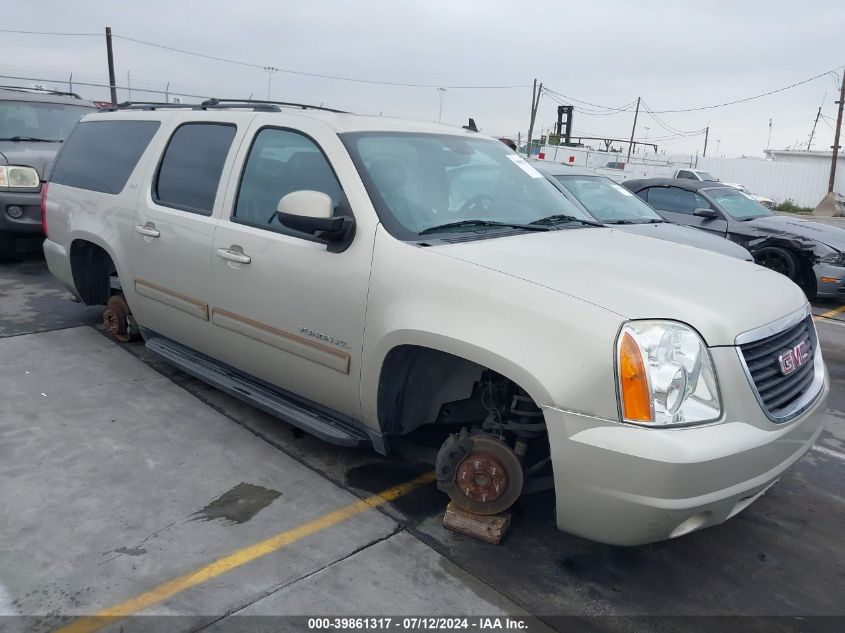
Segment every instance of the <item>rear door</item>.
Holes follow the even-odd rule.
[[[727,232],[727,222],[722,213],[707,200],[696,192],[669,186],[649,187],[637,194],[644,199],[670,221],[708,231],[724,237]],[[715,211],[720,217],[712,219],[694,215],[695,209],[709,209]]]
[[[331,253],[326,246],[281,225],[274,214],[280,199],[292,191],[313,190],[327,194],[332,200],[336,214],[350,215],[353,209],[372,207],[356,169],[336,133],[319,121],[280,114],[260,116],[244,143],[230,181],[223,216],[215,232],[211,264],[212,343],[213,356],[240,370],[308,400],[355,418],[360,416],[359,384],[366,302],[376,223],[374,211],[357,217],[354,238],[346,250]]]
[[[180,114],[172,121],[169,133],[165,134],[158,160],[153,162],[146,183],[151,183],[142,194],[133,229],[133,253],[136,312],[142,325],[199,351],[207,351],[207,339],[210,334],[209,291],[211,247],[223,190],[220,177],[230,169],[242,130],[238,129],[237,118],[226,112]]]

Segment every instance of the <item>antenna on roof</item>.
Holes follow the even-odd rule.
[[[465,129],[473,132],[477,132],[479,131],[473,118],[469,118],[468,125],[462,126],[464,130]]]

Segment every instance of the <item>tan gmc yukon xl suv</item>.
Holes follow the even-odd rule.
[[[782,275],[726,256],[594,225],[532,167],[506,146],[471,129],[364,116],[289,104],[209,102],[195,108],[137,104],[86,116],[63,146],[43,196],[46,258],[52,273],[87,304],[104,304],[111,331],[124,338],[137,326],[149,349],[182,369],[327,441],[346,446],[367,445],[386,455],[392,438],[426,425],[441,425],[445,441],[436,459],[437,484],[461,507],[480,514],[500,513],[525,491],[553,481],[559,529],[602,542],[629,545],[667,539],[723,522],[753,502],[811,447],[820,432],[829,386],[808,304],[801,290]]]

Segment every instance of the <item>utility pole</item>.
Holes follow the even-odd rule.
[[[272,74],[275,72],[279,72],[279,68],[268,66],[263,68],[268,74],[267,101],[270,101],[271,95],[271,84]]]
[[[73,75],[71,71],[69,79],[69,92],[72,93],[73,93]]]
[[[169,103],[169,86],[170,82],[167,82],[165,90],[165,103]]]
[[[637,123],[638,113],[640,105],[641,99],[642,98],[638,97],[637,102],[631,135],[628,153],[627,158],[627,162],[630,162],[630,159],[633,147],[634,141],[634,137]]]
[[[821,112],[822,107],[820,106],[817,113],[807,146],[807,151],[810,151],[816,128]]]
[[[436,89],[440,92],[439,108],[438,119],[438,123],[441,123],[442,119],[442,115],[443,99],[446,88],[440,87]]]
[[[541,91],[542,91],[542,83],[540,83],[538,91],[537,80],[535,77],[533,84],[532,91],[532,101],[530,121],[526,145],[526,157],[530,159],[531,149],[531,144],[534,125]]]
[[[828,192],[833,193],[836,176],[837,162],[838,152],[840,148],[840,137],[843,115],[843,105],[845,105],[845,68],[842,71],[842,81],[839,100],[835,102],[839,105],[835,133],[831,164],[831,169]]]
[[[131,79],[131,75],[129,70],[127,70],[127,79],[128,97],[128,101],[132,101]]]
[[[105,30],[109,79],[111,101],[113,106],[117,106],[117,96],[115,76],[113,51],[112,42],[112,36],[111,27],[106,27]]]
[[[770,148],[771,137],[772,129],[772,120],[773,119],[769,118],[768,126],[769,128],[767,144],[767,148],[765,149],[769,150]]]
[[[709,134],[709,125],[708,125],[705,130],[705,134],[704,147],[702,157],[706,157],[706,153],[707,149]]]

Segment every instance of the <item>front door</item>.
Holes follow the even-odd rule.
[[[366,301],[375,227],[358,224],[352,244],[342,252],[329,252],[325,246],[281,225],[275,213],[279,200],[291,191],[312,190],[329,194],[337,212],[338,205],[366,194],[337,135],[318,123],[296,120],[296,129],[256,125],[238,159],[224,213],[214,235],[211,269],[211,315],[214,356],[234,367],[310,401],[359,419],[360,415],[359,385]],[[272,125],[282,125],[286,119],[274,114]],[[337,176],[344,172],[347,182]]]
[[[727,222],[723,214],[701,195],[696,192],[670,186],[668,187],[652,187],[639,194],[653,207],[659,211],[667,220],[711,232],[725,238],[727,231]],[[705,218],[694,214],[695,209],[709,209],[714,211],[720,216],[716,218]]]
[[[133,308],[140,323],[145,327],[200,351],[207,351],[205,343],[210,333],[210,264],[213,235],[217,221],[213,213],[222,174],[237,134],[235,124],[216,122],[178,122],[166,145],[161,158],[153,167],[151,190],[143,193],[134,222],[132,242],[136,304]]]

